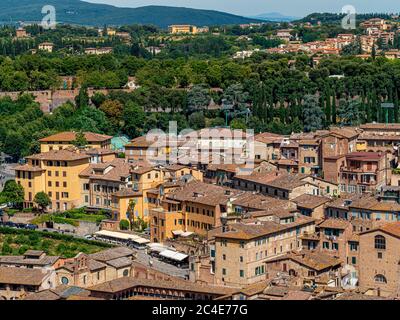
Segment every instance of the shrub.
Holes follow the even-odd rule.
[[[128,220],[123,219],[123,220],[120,221],[119,226],[120,230],[127,230],[129,229],[129,225],[130,225]]]

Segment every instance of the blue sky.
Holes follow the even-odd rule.
[[[210,9],[228,12],[241,15],[252,15],[269,12],[279,12],[286,15],[303,16],[313,12],[341,12],[343,5],[352,5],[356,8],[357,12],[400,12],[400,7],[399,0],[304,0],[87,0],[85,1],[96,3],[102,3],[115,5],[121,7],[137,7],[147,5],[163,5],[187,7],[202,9]]]

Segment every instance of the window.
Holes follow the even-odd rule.
[[[240,256],[240,262],[243,262],[243,256]]]
[[[241,278],[242,277],[243,279],[244,275],[244,270],[240,270],[239,274]]]
[[[384,250],[386,249],[386,240],[384,236],[378,235],[376,236],[375,237],[375,249]]]
[[[323,249],[329,249],[329,243],[327,242],[323,242]]]
[[[62,284],[67,285],[69,282],[68,278],[66,277],[62,277],[61,280]]]
[[[374,278],[375,282],[383,283],[387,283],[387,281],[386,277],[380,274],[376,275]]]
[[[126,268],[123,272],[123,276],[126,277],[129,275],[129,270],[127,269]]]
[[[225,275],[226,275],[226,269],[224,267],[222,270],[222,274]]]
[[[338,250],[338,243],[332,243],[332,249],[334,250]]]
[[[382,259],[383,255],[382,256],[382,252],[378,252],[377,257],[379,258],[377,259]]]
[[[351,260],[353,265],[356,265],[356,257],[352,257]]]
[[[226,260],[226,255],[224,253],[222,256],[223,261],[224,260]]]

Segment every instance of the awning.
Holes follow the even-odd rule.
[[[162,245],[158,243],[151,243],[147,246],[151,249],[149,250],[155,251],[160,253],[161,252],[166,250],[167,248],[167,247]]]
[[[180,235],[183,237],[187,237],[193,234],[193,232],[192,232],[186,231],[188,232],[184,232]]]
[[[146,244],[150,242],[148,239],[142,238],[138,237],[140,238],[133,239],[132,241],[139,244]]]
[[[184,232],[185,231],[179,230],[173,230],[172,233],[174,235],[182,235]]]
[[[165,250],[161,252],[160,251],[160,256],[162,256],[169,259],[177,261],[181,261],[187,258],[189,256],[187,255],[182,253],[176,252],[169,250]]]

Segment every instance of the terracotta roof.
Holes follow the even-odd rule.
[[[129,177],[131,173],[130,173],[132,165],[123,159],[118,158],[106,163],[91,164],[79,174],[79,176],[88,178],[92,179],[108,181],[121,182],[125,178]]]
[[[89,159],[90,157],[89,155],[82,153],[77,152],[76,150],[70,149],[63,149],[61,150],[52,150],[48,152],[32,155],[25,158],[28,159],[42,160],[59,161],[72,161],[84,159]]]
[[[351,301],[360,300],[392,300],[393,298],[378,296],[365,295],[365,294],[354,292],[344,292],[336,297],[335,300],[353,300]]]
[[[229,294],[237,290],[238,289],[230,288],[225,286],[203,285],[198,284],[176,278],[172,280],[141,279],[129,277],[123,277],[90,287],[88,290],[98,292],[114,293],[140,286],[143,287],[148,287],[162,289],[182,290],[183,291],[203,293],[222,295]]]
[[[385,153],[379,152],[353,152],[345,155],[348,160],[363,161],[374,160],[378,160],[384,157],[385,157]]]
[[[331,201],[331,199],[326,197],[304,194],[292,200],[299,207],[310,209],[313,209]]]
[[[131,257],[134,252],[134,251],[128,248],[124,247],[115,247],[117,248],[113,248],[105,250],[95,253],[89,255],[89,258],[98,261],[107,263],[112,260],[123,257]]]
[[[114,150],[110,149],[100,148],[87,148],[89,149],[82,151],[85,153],[89,155],[105,155],[114,154],[118,154],[118,152]]]
[[[6,284],[29,285],[36,286],[40,286],[44,280],[49,274],[48,272],[45,272],[41,269],[20,268],[16,267],[0,267],[0,283]]]
[[[283,200],[259,194],[255,194],[251,192],[245,192],[238,195],[233,198],[232,202],[235,206],[239,206],[252,209],[263,210],[267,210],[270,208],[279,208],[281,209],[286,208],[290,205],[288,201]]]
[[[57,256],[49,256],[45,255],[44,257],[38,259],[34,258],[28,258],[25,256],[0,256],[0,265],[16,265],[21,266],[25,265],[46,266],[51,266],[55,264],[59,259],[59,257]]]
[[[167,194],[166,197],[167,199],[177,201],[185,201],[204,204],[214,206],[225,203],[231,198],[233,198],[239,194],[243,193],[243,191],[232,189],[225,187],[209,184],[197,181],[193,181],[188,183],[182,187],[175,190]]]
[[[357,128],[351,127],[343,127],[339,128],[335,127],[330,129],[329,134],[331,134],[343,137],[349,139],[356,137],[359,135],[359,131]]]
[[[111,265],[113,267],[118,269],[119,268],[130,266],[132,265],[132,258],[130,258],[123,256],[125,257],[120,257],[115,259],[109,260],[108,259],[107,264]]]
[[[364,124],[360,126],[361,129],[366,130],[372,129],[375,130],[400,130],[400,124],[396,123],[387,123],[389,124],[381,123],[367,123],[369,124]]]
[[[303,265],[307,267],[317,271],[321,271],[325,269],[337,266],[341,264],[341,260],[330,255],[320,251],[315,251],[304,250],[297,252],[291,252],[285,255],[267,260],[266,263],[284,260],[288,259]]]
[[[48,289],[44,290],[34,293],[28,294],[23,300],[57,300],[68,299],[73,296],[83,299],[89,295],[90,291],[86,290],[86,289],[75,286],[68,286],[62,284],[53,289]]]
[[[38,141],[42,142],[71,142],[75,140],[76,138],[76,132],[72,131],[68,131],[70,132],[62,132],[43,138]],[[85,139],[89,142],[103,142],[112,139],[112,136],[105,135],[91,132],[84,132]]]
[[[273,180],[267,183],[266,184],[266,185],[281,189],[288,190],[293,190],[293,189],[303,185],[307,184],[307,182],[303,180],[308,175],[300,174],[287,174],[280,176]]]
[[[282,138],[282,139],[285,138],[281,135],[273,133],[268,132],[264,132],[254,136],[254,140],[260,142],[267,144],[274,143],[277,139]]]
[[[234,239],[249,240],[257,238],[276,233],[281,231],[286,230],[293,228],[297,226],[309,224],[314,223],[315,219],[308,217],[300,217],[295,220],[296,221],[291,223],[281,224],[271,221],[258,221],[254,223],[248,223],[244,222],[236,223],[229,225],[229,229],[227,231],[218,233],[213,236],[216,238],[223,238]]]
[[[342,219],[338,219],[331,218],[327,219],[326,219],[319,224],[318,225],[319,228],[324,228],[341,229],[345,229],[350,225],[350,221]]]
[[[372,232],[378,231],[382,231],[394,236],[398,238],[400,238],[400,221],[396,221],[398,222],[391,222],[382,224],[375,228],[371,229],[367,231],[361,232],[360,235],[361,235]]]
[[[286,207],[276,206],[275,205],[272,207],[270,207],[265,210],[255,211],[249,212],[248,214],[250,218],[256,218],[260,220],[264,217],[275,216],[281,219],[290,218],[290,217],[294,217],[297,211]],[[289,203],[289,201],[287,205],[288,207]]]
[[[165,147],[169,145],[174,146],[178,146],[182,144],[182,141],[180,141],[175,137],[170,138],[169,136],[165,136],[153,134],[146,134],[148,135],[138,137],[133,139],[129,143],[125,145],[125,148],[146,148],[146,149],[150,147]]]
[[[122,197],[135,197],[142,196],[143,194],[142,192],[134,191],[133,189],[129,188],[124,188],[112,194],[112,196],[124,198]]]
[[[281,176],[288,174],[282,171],[272,171],[270,172],[255,172],[249,175],[237,175],[236,174],[235,179],[239,179],[245,181],[250,181],[255,182],[261,184],[266,184],[276,179]]]
[[[40,172],[45,171],[45,170],[37,166],[33,166],[29,164],[25,164],[23,165],[19,165],[14,167],[14,170],[23,171],[36,172]]]

